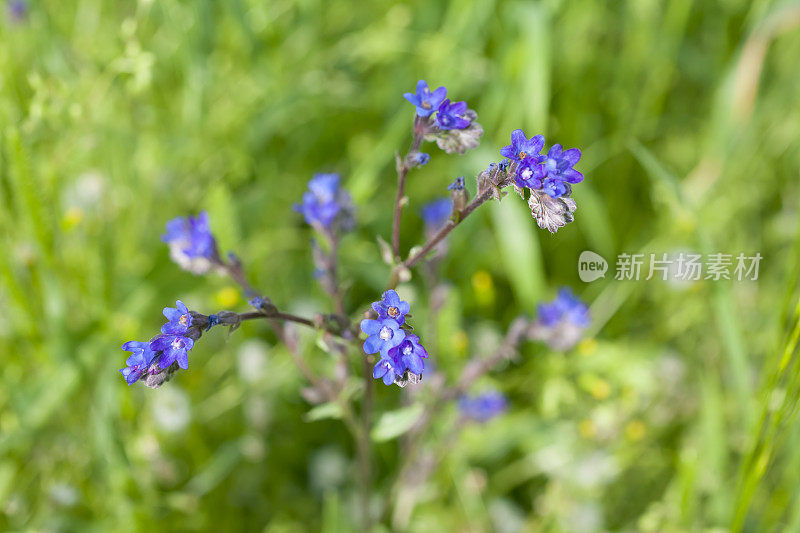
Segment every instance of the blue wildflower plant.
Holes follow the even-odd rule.
[[[150,342],[129,341],[122,345],[122,350],[132,352],[132,356],[128,357],[125,363],[126,367],[119,370],[122,374],[126,382],[129,386],[138,381],[148,370],[152,361],[157,353],[150,348]]]
[[[396,291],[392,290],[388,290],[382,296],[381,300],[372,303],[371,307],[378,315],[378,320],[389,319],[393,319],[400,325],[404,324],[406,315],[410,312],[410,306],[407,301],[402,301]]]
[[[169,246],[171,259],[183,269],[196,274],[205,274],[219,266],[220,260],[215,239],[211,231],[207,212],[201,212],[195,217],[177,217],[166,223],[166,233],[160,238]]]
[[[30,8],[29,4],[27,0],[7,0],[6,5],[6,10],[10,20],[15,23],[20,23],[26,20],[28,16]]]
[[[440,87],[431,92],[425,80],[418,80],[415,93],[404,93],[403,97],[415,106],[417,116],[425,118],[436,112],[439,108],[441,104],[445,99],[447,92],[446,87]]]
[[[567,287],[563,287],[559,291],[555,299],[551,301],[539,304],[537,311],[537,317],[530,330],[530,338],[541,341],[557,351],[567,351],[580,341],[586,328],[590,325],[591,321],[588,306]]]
[[[354,211],[351,198],[348,192],[340,187],[340,175],[336,173],[321,173],[315,174],[308,184],[308,191],[304,193],[301,203],[295,204],[294,210],[303,215],[306,223],[322,233],[348,232],[354,228]]]
[[[420,215],[425,225],[426,230],[426,234],[436,231],[448,221],[453,211],[453,201],[448,198],[440,198],[423,205],[420,211]]]
[[[581,152],[576,148],[566,150],[559,144],[553,145],[545,154],[541,153],[545,145],[544,135],[538,135],[528,138],[520,128],[511,133],[511,144],[500,149],[500,155],[506,158],[498,164],[492,164],[478,176],[479,187],[490,190],[493,197],[499,200],[506,195],[502,189],[512,184],[514,189],[522,198],[527,200],[533,217],[541,228],[554,233],[574,220],[574,213],[578,206],[571,197],[572,186],[583,181],[583,175],[573,167],[580,160]]]
[[[405,155],[395,154],[397,180],[390,239],[378,238],[381,258],[388,268],[386,283],[376,278],[385,267],[360,258],[359,272],[370,272],[356,284],[341,281],[348,265],[340,264],[339,251],[342,238],[356,226],[355,211],[351,196],[336,173],[314,174],[294,209],[313,232],[307,238],[314,267],[308,277],[318,279],[331,308],[306,317],[283,310],[249,283],[242,261],[232,251],[221,257],[208,212],[170,219],[161,238],[168,245],[172,261],[193,274],[219,273],[238,284],[251,309],[238,311],[221,310],[206,315],[191,309],[180,300],[162,310],[166,321],[149,341],[129,341],[121,346],[129,354],[120,373],[128,386],[138,382],[155,389],[190,367],[196,370],[195,355],[202,335],[222,325],[231,333],[248,320],[264,320],[274,332],[275,342],[281,342],[308,383],[299,393],[312,404],[331,404],[325,412],[337,412],[359,444],[360,464],[370,465],[369,437],[375,380],[401,387],[420,384],[438,357],[423,345],[425,331],[433,324],[422,324],[419,333],[412,325],[411,305],[396,291],[415,284],[428,296],[429,320],[444,304],[449,285],[440,279],[446,269],[437,268],[447,255],[447,236],[486,202],[502,200],[512,188],[526,200],[539,227],[554,233],[574,220],[576,205],[571,190],[585,178],[575,167],[581,156],[580,149],[553,144],[547,151],[544,135],[527,136],[520,128],[511,132],[511,143],[500,149],[500,161],[490,162],[472,178],[431,175],[447,198],[413,200],[406,195],[406,183],[413,168],[422,173],[432,157],[422,149],[425,142],[434,142],[446,153],[462,154],[477,147],[484,132],[475,113],[464,101],[450,100],[445,86],[433,90],[421,79],[414,90],[402,96],[415,107],[411,144]],[[475,381],[505,361],[513,361],[523,340],[540,340],[556,350],[568,350],[580,340],[590,323],[588,306],[566,288],[552,301],[540,304],[535,320],[521,315],[510,323],[502,344],[492,355],[471,358],[453,383],[443,372],[435,374],[431,387],[417,387],[429,406],[457,400],[462,419],[483,422],[504,413],[508,402],[500,393],[490,392],[471,397],[463,395]],[[424,223],[423,243],[407,247],[402,230],[403,208],[409,205],[422,205],[418,212]],[[303,351],[317,346],[336,357],[331,376],[323,375]],[[294,328],[314,329],[318,337],[315,343],[300,342]],[[379,301],[367,302],[352,287],[366,287],[371,295],[385,287]],[[433,417],[428,415],[405,431],[424,432]],[[352,357],[360,359],[362,386],[354,382]],[[362,508],[370,508],[370,491],[366,489]],[[363,399],[361,410],[353,407],[360,394]],[[361,530],[371,530],[367,515]]]
[[[434,142],[447,153],[463,153],[478,146],[483,132],[481,125],[477,122],[477,113],[468,107],[467,103],[463,101],[453,102],[447,97],[447,88],[440,87],[431,92],[425,80],[419,80],[415,93],[405,93],[404,98],[414,105],[416,113],[415,122],[415,134],[426,141]],[[410,157],[416,157],[416,151],[412,150]]]
[[[362,320],[360,326],[363,333],[367,335],[362,348],[367,355],[380,353],[380,358],[373,367],[373,378],[382,380],[387,385],[396,384],[404,388],[408,382],[417,383],[421,381],[424,368],[424,359],[428,357],[428,353],[420,343],[419,336],[411,333],[413,328],[406,321],[410,311],[410,305],[401,299],[395,290],[388,290],[382,296],[381,300],[372,303],[371,308],[378,318]]]
[[[312,257],[315,267],[313,276],[319,281],[325,292],[332,296],[336,302],[338,313],[343,311],[342,296],[338,288],[336,252],[343,234],[352,230],[355,225],[354,207],[349,193],[340,186],[341,176],[336,173],[320,173],[314,175],[308,183],[308,191],[304,193],[301,203],[294,205],[293,209],[303,215],[305,222],[320,234],[327,247],[322,247],[317,239],[311,239]]]
[[[479,422],[486,422],[504,413],[508,407],[508,402],[506,398],[502,393],[495,391],[489,391],[473,396],[462,395],[458,401],[458,407],[461,415],[464,419]]]

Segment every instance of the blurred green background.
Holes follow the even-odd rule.
[[[418,209],[458,175],[473,176],[497,157],[515,127],[583,150],[576,221],[554,236],[537,228],[519,197],[484,207],[453,233],[442,273],[450,285],[439,319],[426,321],[429,294],[418,275],[398,290],[411,301],[420,334],[436,340],[432,363],[452,381],[470,357],[488,352],[513,318],[568,284],[592,305],[593,325],[583,343],[566,355],[526,343],[518,361],[485,377],[475,389],[496,388],[510,396],[510,413],[483,426],[469,426],[453,444],[443,441],[455,411],[448,407],[425,443],[432,450],[448,447],[405,526],[409,531],[800,531],[800,427],[797,423],[800,365],[797,361],[798,171],[800,160],[800,3],[738,0],[520,1],[385,2],[146,0],[135,2],[30,0],[21,18],[4,9],[0,38],[0,530],[343,531],[356,528],[352,442],[338,420],[308,421],[302,378],[265,323],[248,323],[226,340],[223,330],[208,333],[192,352],[190,369],[159,390],[124,386],[122,342],[149,338],[162,323],[160,310],[179,298],[201,312],[248,307],[227,279],[187,275],[171,263],[160,237],[167,219],[207,209],[222,249],[240,253],[252,282],[282,308],[310,315],[331,305],[312,277],[308,229],[291,210],[314,171],[340,171],[357,204],[359,228],[342,243],[342,275],[349,281],[348,308],[356,316],[384,288],[389,269],[380,260],[375,235],[388,237],[395,186],[393,152],[408,148],[413,110],[400,96],[422,78],[475,108],[486,131],[480,148],[464,156],[448,156],[427,144],[433,161],[410,176],[402,247],[406,250],[423,239]],[[613,261],[618,253],[686,251],[763,254],[759,281],[676,283],[577,280],[577,256],[587,248]],[[384,499],[398,461],[397,440],[375,443],[375,511],[387,514]],[[315,369],[329,369],[333,362],[307,332],[303,351]],[[397,410],[405,392],[378,386],[376,412]]]

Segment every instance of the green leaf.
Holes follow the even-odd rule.
[[[375,425],[371,433],[372,439],[377,442],[387,441],[396,438],[410,430],[421,417],[424,408],[422,404],[414,404],[414,405],[385,413],[381,416]]]
[[[305,414],[304,418],[306,422],[311,422],[326,419],[340,419],[342,415],[341,407],[337,404],[332,402],[327,402],[314,407]]]

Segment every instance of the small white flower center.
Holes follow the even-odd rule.
[[[412,345],[409,342],[403,349],[403,354],[405,355],[409,355],[412,353],[413,349]]]
[[[175,338],[172,343],[172,346],[175,348],[181,348],[183,344],[182,340],[179,338]]]
[[[383,340],[386,341],[391,339],[393,335],[392,330],[386,326],[383,326],[379,333],[379,337]]]
[[[521,174],[523,178],[527,180],[527,179],[531,178],[533,173],[531,169],[529,168],[524,169]]]

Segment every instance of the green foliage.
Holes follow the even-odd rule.
[[[148,338],[161,325],[160,309],[179,298],[197,310],[247,309],[235,287],[223,277],[194,277],[173,266],[159,237],[168,218],[207,209],[223,249],[238,252],[251,280],[282,309],[309,314],[331,307],[312,275],[308,231],[292,211],[313,171],[340,171],[357,204],[359,228],[342,242],[342,276],[350,283],[346,303],[356,318],[387,283],[374,236],[388,238],[395,190],[394,153],[410,143],[411,108],[400,96],[422,78],[469,102],[486,130],[481,147],[466,156],[447,156],[430,145],[431,162],[409,176],[402,248],[421,244],[423,228],[416,212],[458,175],[473,176],[497,157],[515,127],[583,150],[576,221],[552,236],[536,227],[516,195],[480,210],[452,233],[441,273],[449,282],[445,305],[436,317],[427,310],[431,294],[420,271],[398,290],[415,306],[415,325],[428,344],[437,371],[412,393],[376,384],[374,502],[384,530],[702,531],[800,530],[800,458],[798,325],[800,109],[797,104],[800,3],[768,1],[541,1],[357,2],[228,0],[31,2],[27,19],[15,23],[2,11],[0,47],[0,530],[357,531],[355,449],[336,404],[309,405],[300,394],[306,383],[266,323],[248,322],[228,339],[223,331],[208,332],[192,353],[189,369],[157,392],[123,384],[121,343]],[[497,388],[509,395],[511,410],[505,417],[455,433],[454,408],[444,405],[420,447],[436,460],[432,475],[409,500],[394,492],[384,508],[412,426],[428,408],[426,391],[435,378],[455,379],[469,358],[490,353],[510,321],[567,284],[592,304],[592,335],[567,355],[526,343],[516,360],[484,377],[474,389]],[[623,282],[612,279],[616,254],[676,251],[763,254],[758,282]],[[605,278],[586,285],[577,279],[577,256],[587,248],[607,257],[611,268]],[[307,331],[301,338],[304,358],[332,375],[335,362]]]

